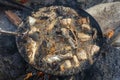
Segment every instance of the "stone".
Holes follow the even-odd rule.
[[[115,29],[118,28],[117,30],[115,31],[115,35],[119,33],[120,32],[120,28],[117,27],[119,27],[120,25],[120,2],[115,2],[113,3],[109,3],[97,5],[86,10],[86,11],[92,15],[96,20],[99,24],[102,30],[103,34],[107,31],[105,30],[111,29]],[[117,42],[120,42],[120,38],[119,39],[118,37]]]

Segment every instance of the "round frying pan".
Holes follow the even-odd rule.
[[[103,38],[102,32],[98,24],[95,20],[95,19],[82,9],[73,9],[68,7],[60,6],[53,6],[49,7],[45,7],[41,8],[30,16],[29,16],[24,25],[24,26],[18,28],[17,33],[20,35],[16,36],[16,41],[18,49],[22,57],[37,70],[42,71],[48,74],[63,76],[64,75],[72,75],[84,70],[88,68],[94,63],[97,58],[95,55],[97,55],[99,52],[100,48],[103,44],[104,39]],[[82,19],[86,19],[85,23],[79,23],[79,19],[80,21]],[[88,25],[89,28],[86,28],[82,27],[82,24]],[[84,35],[87,36],[87,40],[83,37]],[[95,49],[99,50],[94,52],[94,49],[92,48],[97,48]],[[80,35],[85,34],[82,36]]]

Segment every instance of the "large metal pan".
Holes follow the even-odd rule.
[[[30,37],[29,39],[28,36],[28,35],[31,30],[31,26],[34,27],[34,25],[31,25],[28,19],[25,23],[24,26],[18,28],[17,33],[20,35],[16,36],[16,41],[18,49],[21,55],[26,61],[27,62],[30,64],[36,69],[40,71],[42,71],[48,74],[63,76],[68,75],[72,75],[84,70],[87,69],[96,61],[97,57],[96,55],[100,52],[98,52],[94,55],[90,56],[85,60],[81,61],[78,62],[81,63],[79,66],[68,69],[64,71],[57,69],[59,68],[55,69],[56,67],[57,66],[61,64],[56,64],[55,63],[54,68],[50,66],[51,65],[44,61],[42,63],[40,59],[43,59],[45,53],[42,53],[47,51],[43,51],[47,49],[40,49],[45,46],[46,46],[47,42],[42,43],[41,45],[42,47],[38,46],[40,47],[38,52],[34,55],[34,59],[35,60],[31,61],[32,57],[29,56],[33,56],[31,50],[34,51],[32,50],[33,48],[33,45],[31,49],[30,47],[29,49],[30,46],[26,48],[26,44],[27,45],[32,45],[32,44],[31,40],[29,44]],[[79,13],[79,16],[85,17],[89,17],[90,21],[90,23],[91,27],[97,30],[97,38],[94,39],[96,40],[92,40],[91,43],[93,43],[100,47],[102,46],[105,41],[103,37],[102,31],[101,31],[100,27],[94,18],[85,11],[83,9],[73,8],[75,9],[70,8],[70,9],[75,10],[78,15]],[[59,8],[59,7],[61,8],[65,8],[67,7],[59,6],[52,6],[53,8],[56,7],[55,10]],[[40,8],[40,11],[49,8],[48,10],[50,10],[51,7],[46,7],[44,8]],[[92,61],[92,63],[90,63],[90,59],[94,59]],[[35,12],[38,13],[39,13],[39,11]],[[40,29],[40,27],[37,28]],[[66,62],[69,63],[69,62],[70,61]],[[47,10],[46,13],[48,12]],[[43,33],[42,35],[44,35]],[[48,58],[50,58],[49,56]],[[27,44],[26,43],[27,41]],[[43,55],[40,55],[41,54]]]

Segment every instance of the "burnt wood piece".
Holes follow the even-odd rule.
[[[20,26],[21,23],[22,25],[22,19],[18,16],[16,16],[18,15],[12,12],[13,11],[7,10],[9,11],[5,11],[5,15],[6,14],[8,19],[16,26]]]

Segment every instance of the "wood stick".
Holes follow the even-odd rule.
[[[0,28],[0,33],[3,34],[8,34],[17,36],[19,34],[15,32],[5,31]]]
[[[7,17],[14,25],[20,27],[18,26],[22,23],[22,19],[10,10],[6,11],[5,10],[5,14],[7,15]]]

